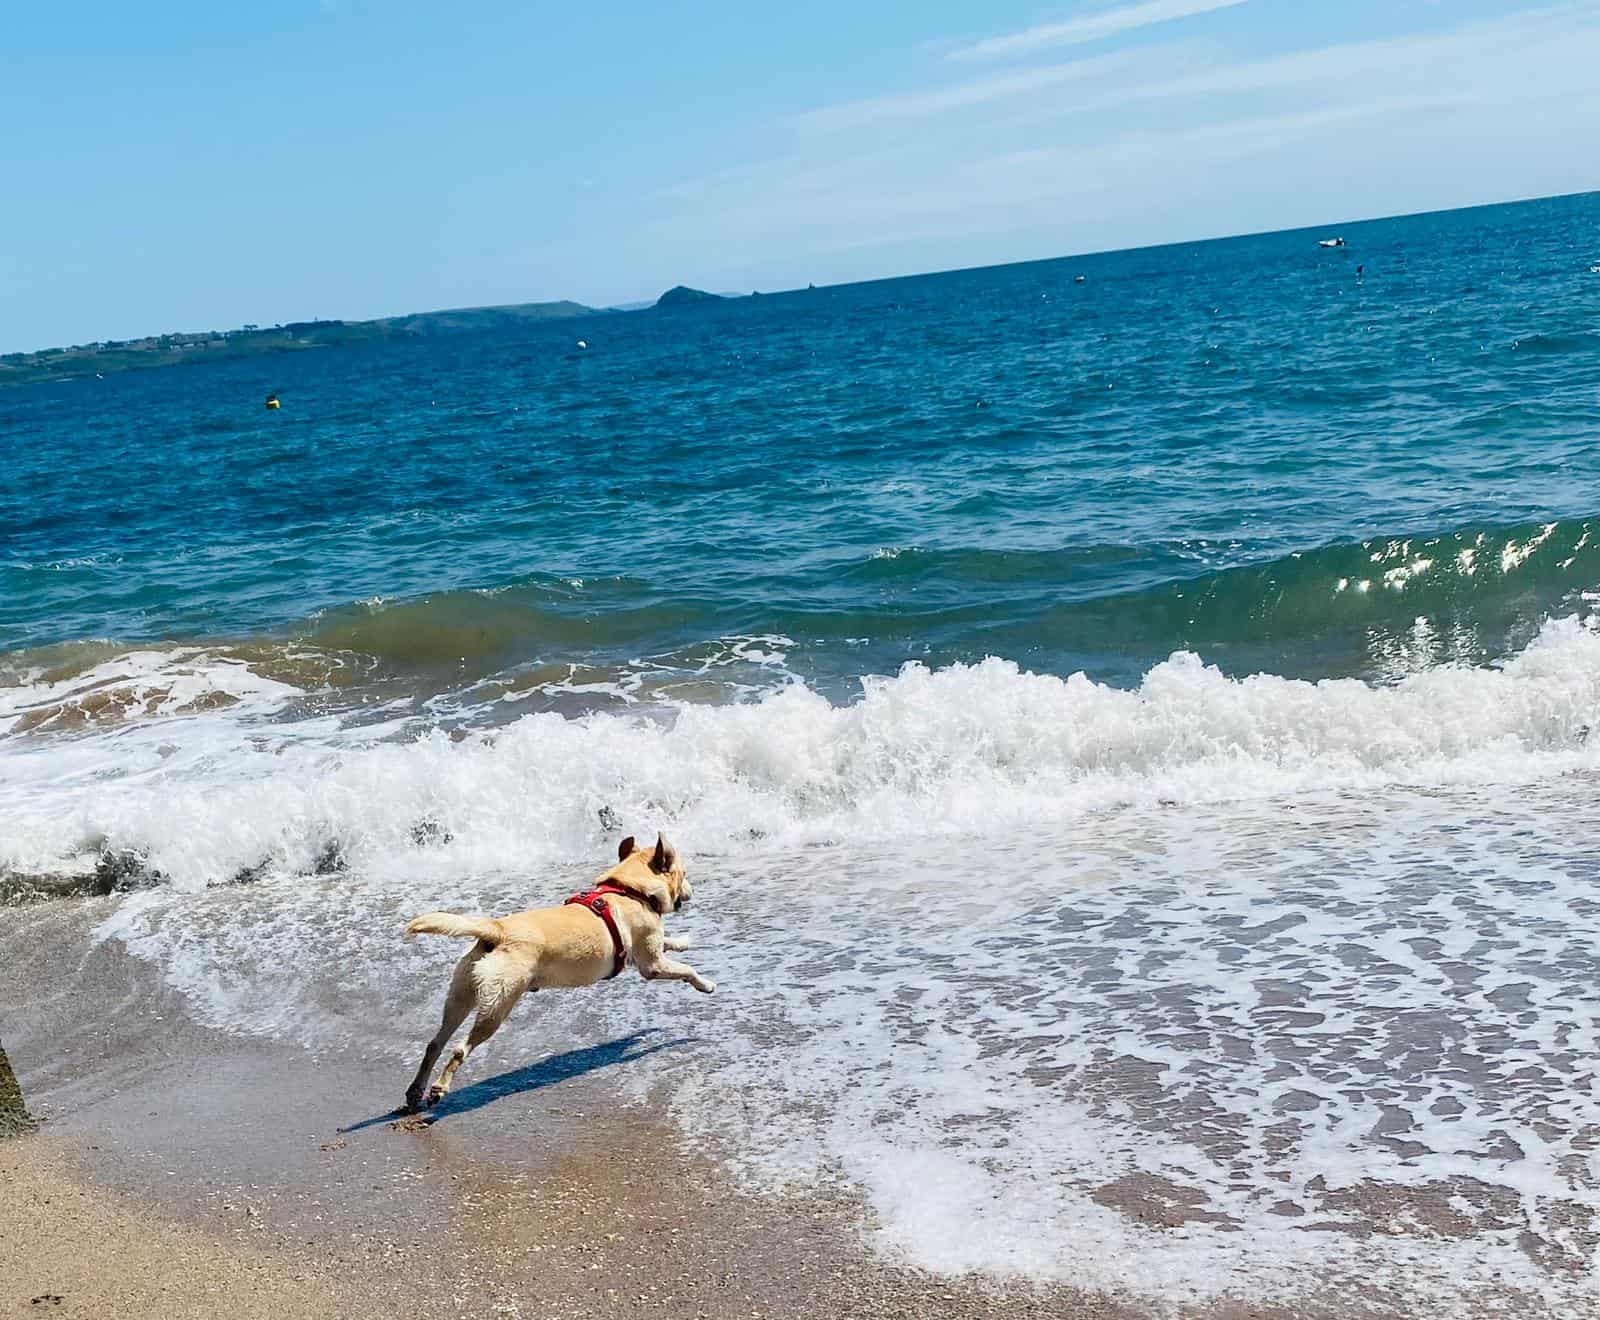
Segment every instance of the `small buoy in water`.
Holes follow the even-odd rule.
[[[1074,284],[1084,284],[1086,281],[1086,277],[1080,274],[1074,277]]]
[[[265,407],[270,410],[276,410],[280,408],[280,401],[276,393],[267,395],[265,402]]]
[[[577,346],[580,350],[587,349],[587,342],[581,339],[577,341]]]

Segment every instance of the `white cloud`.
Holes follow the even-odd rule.
[[[738,180],[726,179],[690,214],[666,223],[666,231],[681,233],[704,226],[711,211],[717,227],[753,238],[820,236],[810,250],[855,246],[915,235],[996,232],[1031,215],[1036,220],[1092,193],[1111,199],[1143,184],[1162,190],[1180,173],[1187,177],[1358,125],[1459,113],[1478,104],[1474,94],[1458,92],[1390,96],[1279,113],[1249,114],[1201,124],[1120,131],[1097,141],[1022,146],[960,158],[938,159],[938,152],[874,151],[803,166],[795,157]]]
[[[797,128],[825,131],[855,128],[882,120],[919,118],[959,109],[965,109],[1010,97],[1025,95],[1070,82],[1094,80],[1127,72],[1136,66],[1134,58],[1122,53],[980,78],[923,92],[875,97],[820,108],[794,117]]]
[[[978,111],[995,111],[1006,101],[1016,102],[1021,110],[1007,121],[1010,127],[1145,103],[1278,93],[1296,97],[1325,94],[1391,96],[1416,85],[1428,86],[1454,78],[1466,87],[1490,72],[1501,50],[1525,68],[1548,67],[1559,71],[1571,63],[1571,50],[1587,50],[1600,9],[1594,0],[1577,0],[1567,5],[1465,24],[1453,29],[1337,44],[1248,59],[1231,58],[1213,43],[1171,43],[986,76],[923,91],[868,98],[817,108],[787,121],[802,133],[860,129],[940,116],[975,122]],[[1509,67],[1492,85],[1514,92],[1519,68]]]
[[[1085,15],[1057,23],[1037,26],[1019,32],[987,38],[950,52],[945,58],[954,61],[987,60],[1029,55],[1037,51],[1093,42],[1143,28],[1241,5],[1247,0],[1146,0],[1142,3]]]

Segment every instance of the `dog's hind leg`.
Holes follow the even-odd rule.
[[[427,1092],[427,1104],[435,1104],[449,1092],[455,1073],[475,1049],[489,1039],[505,1020],[522,993],[517,991],[504,996],[486,1008],[480,1007],[465,1043],[456,1047],[441,1073],[438,1082]]]
[[[504,1021],[524,991],[532,987],[536,976],[537,952],[530,958],[527,951],[501,946],[478,962],[470,971],[478,1011],[466,1042],[456,1047],[436,1083],[427,1093],[427,1103],[432,1104],[448,1093],[455,1073],[471,1052],[489,1038]]]
[[[440,1027],[428,1043],[420,1066],[406,1093],[406,1108],[412,1111],[420,1109],[439,1054],[473,1009],[476,999],[476,987],[472,973],[477,962],[489,949],[480,943],[467,953],[457,964],[447,994]]]

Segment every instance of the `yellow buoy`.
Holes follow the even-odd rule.
[[[280,408],[280,401],[275,394],[269,394],[265,401],[265,407],[270,410],[276,410]]]

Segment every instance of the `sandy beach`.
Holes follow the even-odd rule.
[[[506,1050],[484,1059],[469,1083],[426,1119],[406,1119],[388,1107],[400,1084],[392,1068],[235,1038],[194,1024],[180,996],[114,943],[90,945],[100,902],[10,910],[0,940],[0,1011],[5,1043],[41,1130],[0,1144],[0,1314],[78,1316],[600,1316],[645,1314],[712,1320],[759,1317],[1051,1317],[1114,1320],[1170,1315],[1209,1320],[1411,1315],[1397,1298],[1319,1295],[1311,1285],[1302,1304],[1265,1306],[1227,1299],[1173,1306],[972,1277],[940,1277],[883,1261],[862,1238],[867,1211],[847,1187],[832,1195],[756,1196],[738,1190],[713,1151],[636,1104],[620,1104],[607,1076],[648,1045],[634,1038],[527,1059]],[[1485,1299],[1484,1315],[1510,1299]]]

